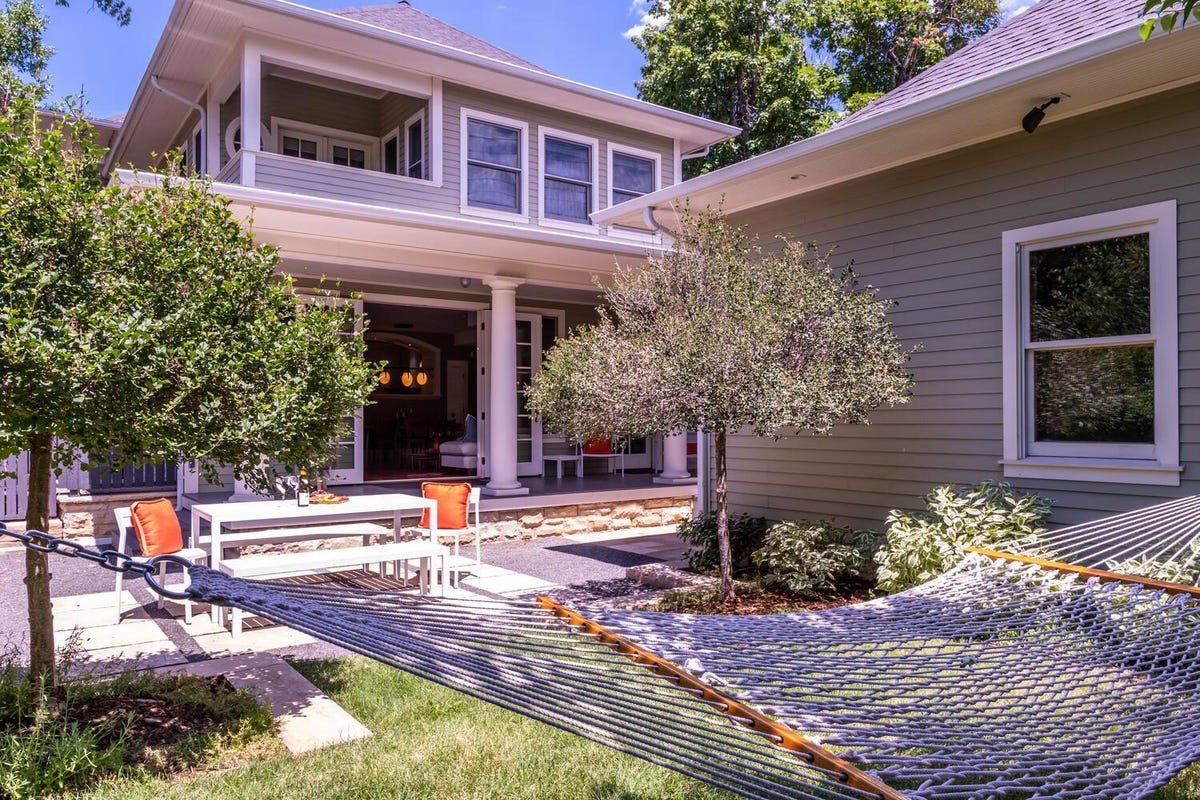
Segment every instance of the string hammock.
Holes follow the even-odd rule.
[[[914,589],[860,604],[809,613],[755,616],[708,616],[563,607],[547,597],[535,601],[439,600],[375,591],[237,579],[195,566],[191,592],[196,600],[232,605],[419,676],[669,768],[747,798],[889,798],[1146,798],[1200,756],[1200,594],[1195,585],[1200,537],[1200,498],[1190,498],[1042,535],[1028,544],[1033,557],[969,551],[954,570]],[[1187,584],[1141,579],[1107,570],[1136,562],[1174,577],[1192,575]],[[1070,565],[1046,560],[1050,555],[1074,560]]]

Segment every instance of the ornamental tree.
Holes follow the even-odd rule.
[[[885,314],[892,304],[857,283],[849,269],[833,269],[827,256],[808,245],[784,239],[768,251],[742,229],[725,224],[719,212],[682,213],[673,251],[651,256],[643,267],[619,269],[603,295],[599,323],[578,329],[553,347],[528,394],[529,407],[550,429],[576,438],[621,434],[635,437],[700,429],[713,437],[715,453],[715,494],[722,589],[726,601],[734,596],[729,538],[726,453],[728,435],[742,430],[776,439],[802,431],[825,435],[837,424],[865,424],[872,408],[905,402],[912,382],[904,367],[908,357]]]
[[[0,114],[0,398],[0,458],[28,450],[30,475],[26,524],[31,529],[47,530],[52,473],[82,454],[88,462],[117,468],[128,462],[198,460],[215,480],[215,464],[227,464],[252,486],[265,487],[272,476],[259,457],[290,465],[324,464],[348,416],[367,399],[376,370],[362,358],[366,349],[350,312],[331,304],[303,303],[288,280],[276,277],[279,258],[274,248],[259,246],[205,181],[148,174],[134,190],[105,185],[99,174],[100,155],[89,124],[70,114],[47,123],[32,97],[19,96]],[[32,676],[54,679],[54,644],[46,556],[29,551],[27,569]]]

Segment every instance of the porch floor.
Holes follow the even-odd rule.
[[[562,478],[535,476],[521,478],[521,483],[531,491],[526,495],[499,497],[482,496],[481,511],[497,511],[554,506],[663,498],[691,498],[696,496],[696,485],[662,485],[653,483],[653,474],[634,473],[624,474],[615,473],[606,475],[566,476]],[[337,493],[349,496],[389,493],[419,494],[421,481],[409,481],[380,482],[330,487]],[[185,508],[197,503],[224,502],[232,496],[232,489],[186,494],[184,500]],[[459,480],[476,485],[486,485],[486,479],[464,478],[439,478],[437,482],[454,482]]]

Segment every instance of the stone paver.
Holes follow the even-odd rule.
[[[276,720],[278,736],[291,753],[298,754],[371,736],[371,731],[279,657],[263,653],[252,653],[188,664],[180,669],[196,676],[224,675],[235,688],[248,690],[271,708]]]

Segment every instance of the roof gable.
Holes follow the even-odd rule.
[[[333,14],[397,32],[502,62],[548,74],[554,74],[523,58],[500,48],[413,7],[407,2],[395,2],[387,5],[375,5],[331,10]]]
[[[859,121],[920,101],[949,89],[1049,55],[1128,24],[1132,27],[1141,24],[1144,0],[1041,0],[1026,11],[1012,18],[970,44],[841,121],[839,126]]]

